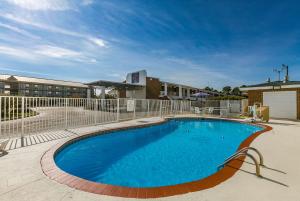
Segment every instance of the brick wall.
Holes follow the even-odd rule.
[[[158,99],[160,94],[161,86],[159,79],[155,78],[147,77],[146,80],[146,98],[149,99]]]

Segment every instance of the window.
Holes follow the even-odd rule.
[[[20,83],[19,85],[19,89],[25,89],[26,88],[25,85],[26,84]]]

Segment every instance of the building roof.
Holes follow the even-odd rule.
[[[259,89],[266,89],[283,88],[300,88],[300,81],[274,81],[270,82],[267,82],[253,85],[249,85],[240,87],[241,90],[243,91]]]
[[[49,79],[39,78],[29,77],[14,75],[10,75],[0,74],[0,80],[5,81],[16,81],[30,83],[42,84],[51,85],[59,85],[64,86],[77,87],[88,88],[89,86],[79,82],[68,81],[58,80]]]
[[[112,87],[120,89],[127,89],[131,90],[138,89],[145,87],[146,86],[136,84],[132,84],[120,82],[109,81],[101,80],[97,80],[99,81],[90,82],[92,83],[87,83],[88,85],[101,86],[108,87]]]

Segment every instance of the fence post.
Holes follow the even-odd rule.
[[[120,100],[121,99],[117,98],[117,122],[121,121],[120,120]]]
[[[182,115],[183,111],[182,102],[184,101],[180,100],[180,112]]]
[[[150,100],[148,98],[147,103],[147,115],[149,118],[150,114]]]
[[[160,117],[162,117],[162,100],[160,100]]]
[[[193,101],[189,100],[189,113],[192,113],[192,102]]]
[[[227,100],[228,113],[230,113],[231,112],[230,109],[230,100]],[[228,114],[228,115],[229,115],[230,114]]]
[[[24,145],[24,97],[22,97],[21,110],[21,147],[25,146]]]
[[[136,117],[136,99],[133,99],[134,106],[133,109],[133,119],[137,118]]]
[[[97,122],[97,112],[98,100],[96,99],[94,99],[94,123],[96,126]]]
[[[67,122],[68,122],[67,115],[67,107],[68,101],[67,103],[67,98],[65,98],[65,105],[64,103],[65,107],[65,129],[69,128],[68,127]]]

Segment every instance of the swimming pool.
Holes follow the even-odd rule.
[[[218,171],[218,167],[225,159],[236,151],[242,142],[255,132],[262,131],[262,127],[230,121],[207,119],[173,119],[161,124],[142,128],[136,128],[110,132],[102,135],[97,135],[78,140],[70,144],[65,146],[56,152],[54,159],[57,166],[64,171],[77,177],[94,182],[118,186],[134,188],[149,188],[171,186],[200,180],[208,177],[214,174]]]

